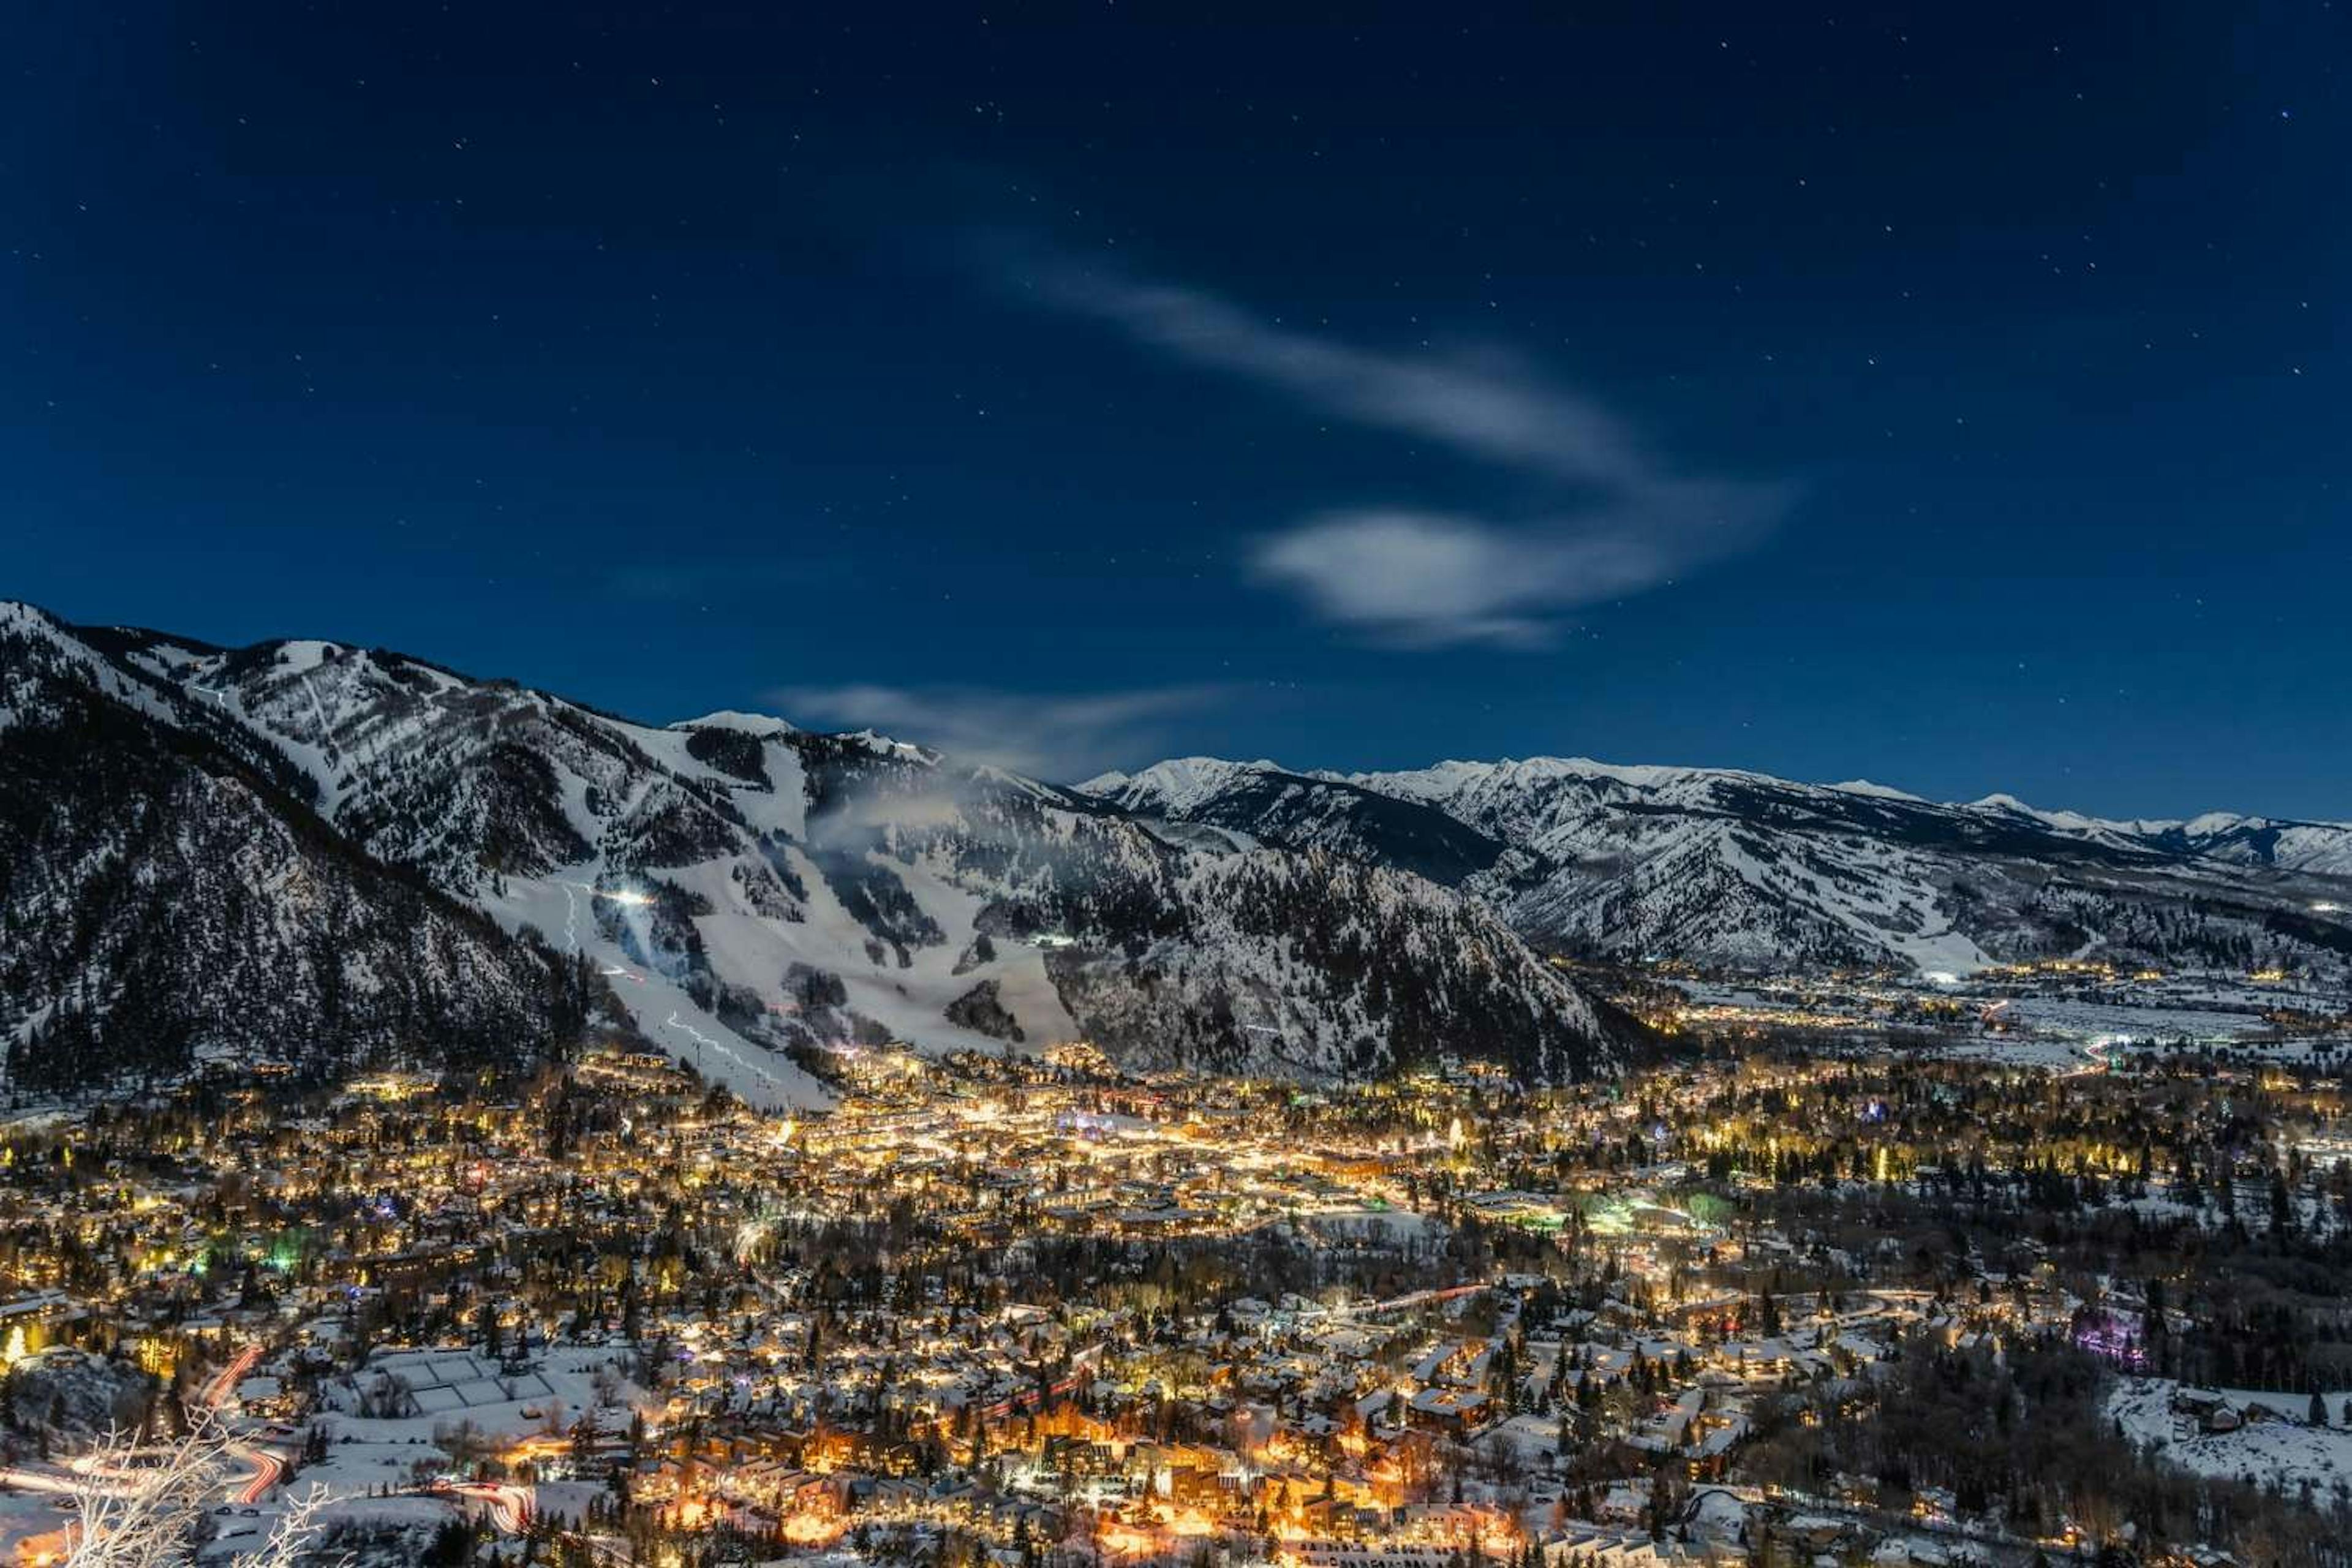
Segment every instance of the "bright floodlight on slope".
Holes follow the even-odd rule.
[[[2334,913],[2342,912],[2343,906],[2334,901],[2318,900],[2312,903],[2311,908],[2314,912],[2326,913]]]
[[[654,901],[650,895],[635,889],[619,889],[602,895],[620,903],[631,906],[647,906]]]

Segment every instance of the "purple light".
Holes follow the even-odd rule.
[[[2105,1310],[2086,1310],[2077,1315],[2073,1332],[2074,1341],[2079,1348],[2107,1361],[2126,1371],[2140,1372],[2147,1368],[2147,1358],[2142,1339],[2142,1322],[2137,1318]]]

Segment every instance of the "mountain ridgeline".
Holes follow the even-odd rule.
[[[1779,970],[1858,965],[1959,971],[1999,961],[2083,953],[2191,971],[2277,968],[2342,980],[2352,963],[2352,826],[2223,816],[2136,823],[2034,810],[2007,796],[1948,805],[1870,784],[1808,785],[1741,772],[1538,759],[1342,776],[1196,757],[1060,788],[874,734],[814,734],[775,718],[727,711],[659,727],[395,653],[305,640],[228,649],[140,629],[71,626],[29,605],[0,604],[0,1040],[17,1096],[180,1073],[206,1060],[275,1061],[310,1075],[375,1063],[523,1060],[602,1037],[646,1041],[765,1103],[824,1104],[845,1054],[895,1040],[927,1050],[1030,1048],[1087,1039],[1129,1064],[1336,1079],[1483,1058],[1533,1082],[1611,1072],[1644,1043],[1640,1026],[1587,994],[1543,954]]]
[[[1490,907],[1528,941],[1546,950],[1611,960],[1675,959],[1734,969],[1780,970],[1846,966],[1964,971],[1992,963],[2093,953],[2116,962],[2230,973],[2271,967],[2341,977],[2352,962],[2352,826],[2216,814],[2179,822],[2114,821],[2033,809],[2006,795],[1948,805],[1872,784],[1811,785],[1732,770],[1618,766],[1573,759],[1444,763],[1423,771],[1346,775],[1292,772],[1273,764],[1190,758],[1088,781],[1082,792],[1119,809],[1253,843],[1323,848],[1379,864],[1410,866]]]
[[[842,1054],[885,1042],[994,1050],[1085,1039],[1133,1064],[1338,1078],[1479,1058],[1536,1081],[1611,1071],[1639,1044],[1640,1027],[1583,994],[1486,903],[1448,885],[1495,858],[1479,835],[1400,809],[1391,859],[1168,826],[1109,802],[870,734],[817,735],[769,717],[723,712],[666,727],[639,724],[507,681],[474,679],[409,656],[310,640],[227,649],[148,631],[70,626],[30,605],[0,605],[0,1024],[13,1092],[46,1092],[182,1071],[206,1059],[269,1060],[314,1075],[366,1064],[523,1058],[598,1037],[642,1037],[758,1101],[821,1105]]]
[[[9,1079],[19,1089],[51,1090],[176,1073],[206,1058],[279,1062],[312,1069],[428,1052],[438,1060],[496,1059],[557,1048],[577,1037],[599,985],[582,966],[516,937],[416,875],[373,860],[302,804],[300,774],[277,766],[187,698],[124,672],[40,619],[16,609],[0,614],[0,1028],[7,1030]]]

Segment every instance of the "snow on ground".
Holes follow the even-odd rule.
[[[590,1503],[600,1497],[610,1498],[610,1489],[602,1481],[541,1482],[533,1488],[533,1501],[538,1514],[578,1524],[585,1520]]]
[[[1399,1246],[1428,1235],[1435,1227],[1428,1215],[1413,1210],[1367,1207],[1328,1209],[1303,1217],[1302,1225],[1321,1234],[1339,1237],[1376,1237],[1381,1245]]]
[[[1956,930],[1948,922],[1941,931],[1913,935],[1887,934],[1885,942],[1925,973],[1972,973],[1991,964],[1990,957],[1969,937]]]
[[[2085,1001],[2058,996],[2021,996],[2011,1002],[2004,1015],[2042,1034],[2080,1042],[2109,1037],[2175,1039],[2182,1037],[2200,1042],[2228,1043],[2262,1026],[2260,1018],[2242,1013]]]
[[[636,962],[602,936],[593,912],[593,868],[559,870],[546,879],[509,878],[505,896],[484,899],[486,910],[509,930],[533,925],[561,952],[583,953],[604,972],[641,1032],[678,1059],[695,1063],[705,1077],[724,1085],[748,1103],[771,1109],[826,1107],[833,1100],[824,1087],[783,1056],[745,1039],[697,1005],[679,985]],[[781,963],[765,986],[755,986],[770,1000],[780,994]]]
[[[1950,1041],[1944,1053],[1958,1058],[2063,1072],[2084,1069],[2092,1061],[2078,1044],[2062,1039],[1996,1036]]]
[[[688,724],[656,728],[613,719],[599,719],[606,729],[621,734],[668,773],[679,778],[695,780],[724,790],[754,831],[777,830],[799,840],[806,835],[806,782],[799,754],[784,744],[762,744],[759,760],[770,781],[767,787],[751,784],[694,756],[688,749],[694,726],[721,720],[728,721],[712,725],[765,738],[791,732],[792,727],[782,721],[727,712]]]
[[[2212,1390],[2248,1417],[2244,1425],[2233,1432],[2205,1434],[2193,1417],[2175,1414],[2174,1398],[2181,1386],[2172,1379],[2126,1380],[2107,1399],[2106,1412],[2136,1444],[2158,1444],[2158,1458],[2208,1477],[2247,1479],[2294,1494],[2306,1480],[2324,1497],[2352,1485],[2352,1416],[2344,1394],[2325,1396],[2334,1425],[2321,1429],[2305,1423],[2309,1395],[2246,1390]]]
[[[643,1394],[624,1376],[612,1349],[562,1345],[547,1350],[532,1366],[509,1374],[496,1361],[462,1350],[380,1352],[355,1378],[327,1384],[315,1424],[326,1434],[326,1455],[254,1503],[244,1500],[254,1460],[240,1458],[222,1474],[222,1500],[211,1505],[215,1535],[203,1560],[226,1563],[262,1548],[292,1497],[320,1489],[330,1500],[320,1521],[431,1529],[461,1510],[480,1510],[483,1502],[430,1492],[424,1483],[448,1468],[443,1440],[469,1426],[478,1445],[505,1444],[545,1433],[553,1440],[587,1415],[603,1431],[623,1431]],[[52,1536],[72,1517],[56,1505],[73,1480],[56,1466],[28,1464],[0,1471],[0,1553],[13,1562],[21,1543]],[[235,1422],[243,1437],[232,1456],[249,1455],[252,1442],[284,1458],[300,1446],[304,1434]],[[553,1506],[575,1514],[584,1508],[586,1488],[554,1488]],[[405,1391],[405,1413],[391,1415],[360,1415],[363,1400],[377,1407]]]
[[[25,1550],[28,1543],[40,1542],[46,1546],[72,1516],[56,1506],[56,1498],[43,1493],[0,1489],[0,1559],[13,1563],[28,1554]]]
[[[1118,797],[1137,809],[1179,817],[1225,790],[1239,777],[1255,773],[1280,773],[1288,771],[1268,760],[1236,763],[1205,756],[1165,760],[1134,774],[1116,772],[1103,773],[1076,786],[1082,793]]]
[[[1560,1417],[1522,1414],[1508,1417],[1477,1435],[1476,1445],[1491,1451],[1510,1450],[1525,1464],[1548,1459],[1559,1450],[1561,1424]]]
[[[421,1479],[446,1468],[446,1453],[436,1440],[470,1426],[482,1444],[499,1444],[567,1432],[586,1414],[602,1430],[624,1430],[641,1392],[623,1376],[614,1350],[594,1346],[558,1346],[548,1349],[530,1369],[508,1376],[495,1361],[469,1351],[440,1350],[381,1352],[354,1377],[326,1386],[316,1422],[328,1435],[326,1458],[302,1468],[291,1485],[298,1493],[320,1486],[332,1500],[326,1520],[430,1527],[451,1516],[452,1508],[473,1506],[416,1490]],[[410,1413],[390,1415],[359,1414],[363,1396],[378,1399],[395,1383],[415,1401]],[[259,1520],[264,1535],[276,1506],[265,1503]]]
[[[493,1359],[466,1350],[381,1351],[358,1373],[321,1391],[322,1417],[338,1445],[346,1437],[362,1444],[404,1444],[414,1437],[430,1441],[436,1428],[468,1423],[487,1436],[510,1438],[570,1427],[584,1409],[621,1409],[635,1394],[611,1348],[590,1345],[551,1347],[530,1368],[509,1376]],[[406,1390],[414,1413],[403,1415],[361,1415],[362,1400],[389,1383]]]
[[[1029,1047],[1077,1037],[1078,1031],[1059,1001],[1036,949],[1010,940],[995,942],[996,959],[957,976],[951,970],[973,937],[982,898],[945,881],[922,865],[879,858],[946,935],[943,943],[908,949],[909,965],[900,969],[893,953],[876,963],[865,952],[872,934],[847,911],[820,871],[795,850],[794,858],[807,892],[803,922],[785,921],[752,911],[720,860],[660,875],[702,896],[719,912],[695,922],[714,973],[773,1002],[782,1000],[784,969],[795,961],[840,975],[850,1010],[877,1021],[898,1039],[929,1050],[1001,1050],[1003,1042],[947,1021],[944,1008],[986,978],[1000,980],[1002,1002],[1020,1021]]]
[[[695,921],[706,957],[718,979],[749,989],[771,1006],[785,1007],[784,974],[795,963],[840,976],[849,1010],[877,1022],[896,1038],[925,1050],[1000,1050],[1003,1042],[948,1021],[944,1009],[983,981],[997,981],[1001,1004],[1017,1019],[1031,1049],[1079,1035],[1034,947],[1011,940],[996,942],[994,958],[957,974],[954,968],[971,943],[983,900],[924,864],[878,858],[944,932],[943,942],[908,949],[906,968],[887,951],[877,963],[866,952],[873,934],[848,912],[822,872],[797,847],[786,851],[805,890],[798,922],[754,910],[736,879],[737,857],[655,873],[705,900],[715,912]],[[830,1103],[829,1094],[783,1056],[743,1037],[692,1004],[680,984],[635,961],[599,932],[594,888],[602,861],[591,861],[536,878],[509,877],[504,893],[481,900],[488,910],[509,930],[534,925],[559,951],[583,952],[604,972],[641,1032],[662,1047],[753,1103],[772,1107],[816,1107]],[[709,773],[684,752],[684,733],[633,730],[631,738],[681,772]],[[793,773],[778,795],[799,798],[798,763],[793,758]],[[773,810],[774,826],[789,831],[802,825]],[[585,816],[584,803],[568,800],[566,808]],[[772,767],[782,748],[770,747]]]

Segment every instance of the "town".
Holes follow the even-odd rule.
[[[118,0],[9,8],[0,673],[0,1568],[2352,1568],[2352,641],[2343,428],[2352,374],[2352,5],[808,4],[219,5]]]
[[[834,1112],[763,1114],[626,1041],[520,1075],[378,1072],[331,1083],[223,1072],[110,1107],[18,1119],[0,1148],[1,1530],[19,1563],[65,1561],[80,1511],[139,1484],[142,1454],[208,1441],[217,1456],[212,1554],[260,1550],[294,1514],[329,1561],[688,1564],[812,1560],[966,1565],[1278,1563],[1289,1568],[1447,1568],[1494,1563],[2270,1562],[2352,1540],[2352,1121],[2326,1053],[2120,1046],[2057,1067],[1927,1052],[1810,1050],[1790,1028],[1685,1008],[1673,1057],[1625,1079],[1536,1089],[1477,1063],[1342,1088],[1121,1070],[1089,1047],[932,1058],[886,1047],[842,1051]]]

